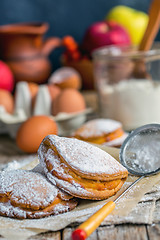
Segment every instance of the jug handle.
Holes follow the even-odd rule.
[[[51,37],[47,39],[44,41],[44,42],[41,53],[44,55],[48,56],[51,52],[53,50],[56,48],[61,46],[61,42],[62,42],[60,38],[56,37]]]

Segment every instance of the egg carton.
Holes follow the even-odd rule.
[[[49,92],[47,87],[44,85],[39,86],[39,90],[36,98],[35,105],[33,111],[31,105],[32,105],[31,100],[30,93],[26,82],[21,82],[17,85],[15,99],[15,105],[14,114],[10,114],[6,112],[3,106],[0,106],[0,133],[7,133],[13,138],[15,138],[19,127],[24,122],[30,117],[36,115],[45,115],[49,116],[54,120],[56,121],[58,128],[58,134],[62,136],[66,136],[71,134],[74,130],[81,126],[86,120],[88,114],[92,112],[92,108],[88,108],[82,111],[74,113],[59,113],[59,114],[55,116],[51,115],[51,100]]]

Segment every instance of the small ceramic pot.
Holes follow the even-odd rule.
[[[31,82],[42,83],[46,82],[51,72],[51,64],[48,57],[52,50],[61,45],[61,40],[56,37],[47,38],[44,42],[43,37],[48,29],[48,23],[21,23],[17,24],[6,25],[0,26],[0,58],[8,64],[12,71],[15,77],[15,81],[24,81]]]

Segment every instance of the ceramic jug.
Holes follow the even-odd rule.
[[[51,64],[48,57],[52,50],[57,47],[61,46],[61,40],[56,37],[51,37],[45,40],[42,38],[47,31],[49,27],[47,23],[20,23],[18,24],[13,24],[0,26],[0,59],[4,61],[8,64],[12,71],[14,75],[16,81],[24,81],[31,82],[42,83],[46,82],[51,72]]]

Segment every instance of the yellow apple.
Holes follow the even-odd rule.
[[[106,17],[106,20],[113,20],[122,25],[128,32],[130,36],[132,44],[137,45],[139,44],[143,36],[147,26],[148,22],[148,15],[145,13],[141,11],[138,11],[132,8],[126,6],[120,5],[111,9],[108,13]]]

